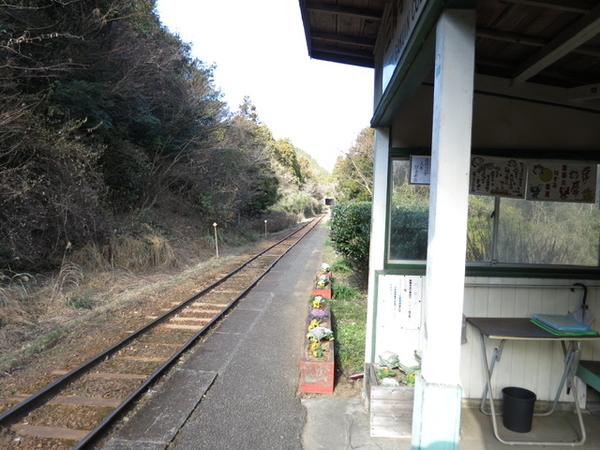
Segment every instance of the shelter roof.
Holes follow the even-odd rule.
[[[570,99],[587,100],[585,108],[600,109],[600,0],[480,0],[476,3],[476,44],[475,55],[476,75],[489,75],[513,81],[520,81],[561,88]],[[300,0],[300,4],[309,54],[312,58],[367,67],[375,67],[375,44],[382,27],[387,0]],[[448,1],[428,0],[443,5],[451,4],[453,0]]]
[[[312,58],[367,67],[374,67],[374,55],[377,36],[381,25],[385,6],[388,0],[300,0],[300,6],[304,24],[309,54]]]

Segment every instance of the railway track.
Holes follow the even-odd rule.
[[[10,438],[14,449],[49,448],[57,450],[90,448],[133,407],[134,403],[145,393],[189,350],[200,341],[273,266],[282,257],[321,221],[320,216],[294,231],[186,300],[175,302],[172,307],[149,316],[146,324],[73,369],[53,373],[59,377],[33,395],[14,395],[15,405],[0,415],[0,432]]]

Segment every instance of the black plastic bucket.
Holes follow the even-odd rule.
[[[503,425],[508,429],[515,432],[525,433],[531,431],[536,394],[526,389],[517,387],[506,387],[502,389],[503,397]]]

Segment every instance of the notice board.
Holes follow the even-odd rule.
[[[376,361],[378,360],[378,355],[386,351],[390,351],[398,354],[401,362],[411,365],[413,360],[414,351],[419,349],[419,342],[422,317],[422,305],[424,281],[424,276],[417,276],[386,274],[379,274],[378,279],[376,325],[375,329],[376,337],[375,341]]]

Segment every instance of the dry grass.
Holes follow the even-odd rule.
[[[169,243],[165,238],[155,235],[150,235],[142,238],[135,238],[128,236],[123,236],[113,237],[102,253],[104,257],[113,268],[119,268],[136,272],[144,272],[156,268],[173,268],[177,267],[177,262],[174,251]]]
[[[143,235],[114,237],[103,247],[89,245],[77,251],[67,251],[57,274],[34,277],[24,274],[2,279],[0,286],[0,374],[7,374],[31,360],[37,354],[49,349],[78,327],[100,322],[108,316],[122,316],[143,308],[143,302],[159,298],[167,292],[177,291],[180,301],[196,293],[201,280],[216,276],[227,264],[233,264],[234,255],[242,254],[251,247],[261,246],[264,234],[225,236],[220,244],[220,258],[214,258],[214,240],[198,234],[194,227],[187,227],[189,234],[180,233],[168,239],[155,233]]]
[[[31,326],[38,322],[50,311],[56,312],[65,307],[82,307],[86,303],[76,301],[83,296],[88,296],[90,292],[104,290],[109,286],[107,278],[112,278],[112,283],[116,283],[115,274],[122,270],[135,274],[146,274],[153,271],[175,269],[180,267],[172,247],[167,239],[153,234],[142,238],[122,237],[114,238],[103,248],[91,245],[65,256],[59,272],[53,276],[37,279],[25,274],[15,276],[4,283],[0,290],[0,328],[15,326]]]
[[[29,286],[36,281],[31,276],[22,275],[5,282],[5,285],[0,287],[0,332],[6,327],[10,325],[25,326],[31,325],[35,322],[35,318],[39,315],[42,308],[38,301],[31,297],[29,290]]]
[[[167,239],[153,234],[142,238],[121,237],[111,240],[105,249],[90,245],[79,251],[65,256],[60,270],[53,276],[33,278],[27,275],[16,275],[11,279],[4,279],[4,284],[0,288],[0,372],[9,372],[19,359],[18,354],[41,351],[75,323],[82,320],[93,320],[94,314],[105,313],[108,308],[125,308],[129,301],[127,297],[143,289],[159,289],[156,285],[162,277],[169,279],[169,271],[180,267],[172,247]]]

